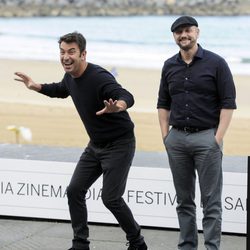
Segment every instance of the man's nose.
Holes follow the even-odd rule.
[[[182,32],[179,37],[182,39],[183,38],[187,38],[188,36],[186,32]]]
[[[62,56],[64,60],[70,59],[69,58],[69,54],[66,53]]]

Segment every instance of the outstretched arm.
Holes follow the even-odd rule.
[[[21,72],[15,72],[14,74],[20,78],[15,78],[16,82],[17,81],[23,82],[28,89],[32,90],[37,91],[37,92],[41,90],[41,84],[36,83],[27,75]]]
[[[113,101],[110,97],[109,101],[105,100],[104,101],[105,107],[101,110],[97,112],[96,111],[96,115],[101,115],[105,113],[114,113],[126,110],[127,106],[126,102],[122,100],[117,100]]]

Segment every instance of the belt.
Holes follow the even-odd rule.
[[[189,133],[194,133],[205,130],[209,129],[211,128],[201,127],[191,127],[187,126],[183,127],[173,126],[173,128],[178,129],[176,130],[183,131]]]

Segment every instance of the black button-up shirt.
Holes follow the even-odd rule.
[[[199,45],[198,50],[193,60],[190,64],[186,64],[182,59],[180,53],[179,53],[165,61],[162,71],[161,79],[158,98],[157,108],[160,108],[170,110],[170,125],[181,127],[187,126],[208,128],[217,127],[219,122],[220,110],[223,109],[236,109],[236,105],[235,101],[236,95],[234,83],[230,69],[224,59],[215,53],[205,50]]]

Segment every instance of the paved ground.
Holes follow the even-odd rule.
[[[38,221],[3,218],[0,217],[0,250],[7,250],[67,250],[71,245],[71,239],[72,235],[71,226],[69,222]],[[90,227],[91,250],[123,250],[127,249],[124,235],[120,228],[115,225],[92,225]],[[178,231],[164,229],[144,228],[142,230],[150,250],[177,250],[176,245],[178,238]],[[237,235],[222,235],[222,245],[221,250],[246,250],[246,237]],[[199,238],[200,245],[198,249],[200,250],[204,249],[202,240],[202,236],[200,233]]]

